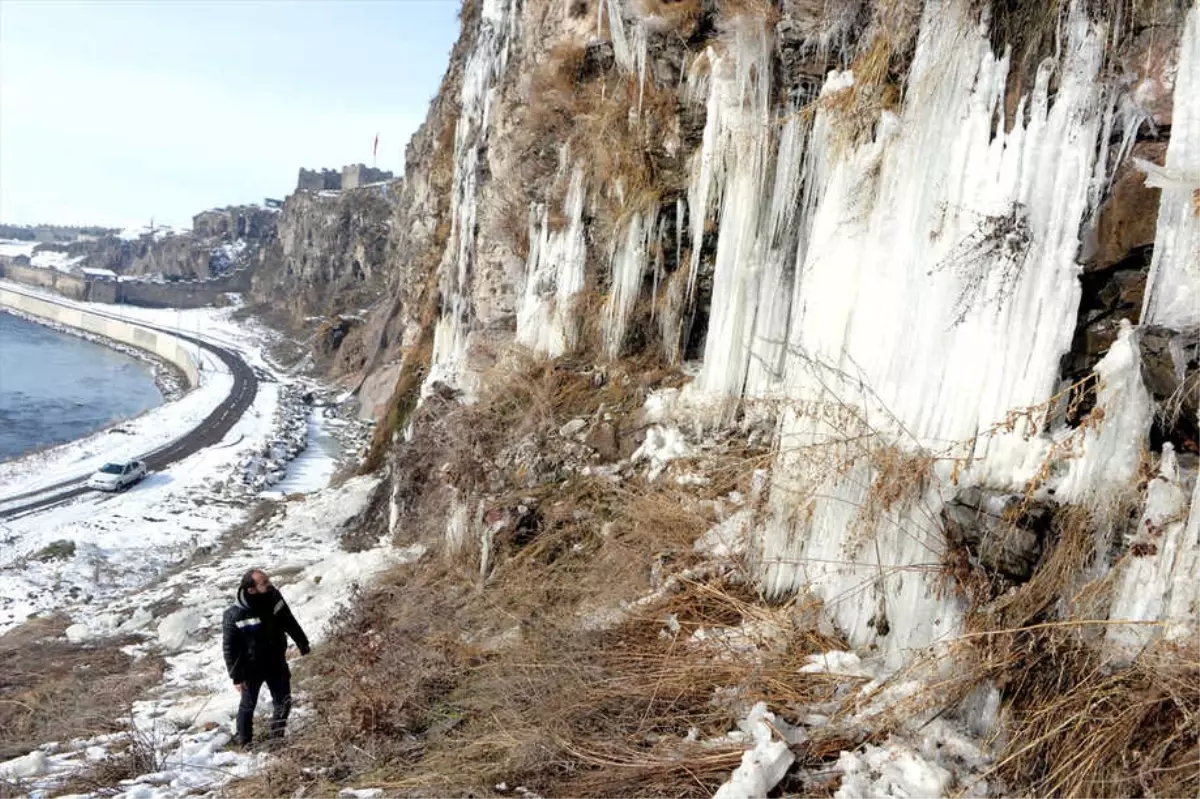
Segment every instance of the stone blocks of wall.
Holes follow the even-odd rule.
[[[18,283],[46,289],[69,299],[157,308],[191,308],[221,306],[228,303],[226,294],[249,292],[251,285],[251,269],[242,269],[216,279],[172,282],[95,280],[47,269],[35,268],[12,263],[12,259],[6,259],[0,266],[0,276]]]
[[[39,268],[17,263],[15,259],[4,259],[5,261],[0,272],[5,278],[20,283],[45,288],[70,299],[83,300],[88,298],[87,281],[81,276],[44,268]]]
[[[173,282],[130,281],[119,283],[115,302],[142,307],[159,308],[192,308],[228,305],[227,293],[244,293],[250,290],[251,272],[247,268],[215,279],[199,281]]]
[[[342,174],[336,170],[329,169],[311,170],[300,168],[296,189],[309,191],[338,190],[342,189]]]
[[[365,185],[387,181],[393,179],[393,175],[390,171],[380,170],[358,163],[343,167],[341,175],[341,188],[345,190],[357,188]]]

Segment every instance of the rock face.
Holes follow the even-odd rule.
[[[275,239],[277,211],[256,206],[236,206],[202,212],[194,217],[192,232],[163,231],[149,232],[133,237],[111,233],[95,238],[78,240],[66,245],[42,245],[82,259],[77,267],[108,269],[121,275],[134,276],[161,275],[169,279],[208,280],[239,269],[251,267],[257,262],[260,253]]]
[[[395,198],[388,190],[391,184],[380,187],[327,194],[298,191],[289,196],[278,216],[277,235],[263,251],[253,277],[250,299],[273,319],[291,329],[302,326],[306,317],[365,314],[376,303],[387,285],[389,244]]]
[[[1138,339],[1142,364],[1142,375],[1146,388],[1158,403],[1157,428],[1162,439],[1174,443],[1185,451],[1196,451],[1196,445],[1200,438],[1197,422],[1200,417],[1200,330],[1177,332],[1161,326],[1149,325],[1141,329]]]
[[[956,630],[963,619],[959,598],[942,594],[929,564],[947,555],[946,531],[984,568],[1014,583],[1029,579],[1047,546],[1044,518],[1011,520],[1012,497],[1051,496],[1064,505],[1128,489],[1152,440],[1153,407],[1186,390],[1191,358],[1181,335],[1200,322],[1179,301],[1195,226],[1182,201],[1195,192],[1194,77],[1200,12],[1165,3],[1137,10],[1133,25],[1080,3],[1042,25],[1012,4],[948,0],[925,3],[719,2],[715,0],[487,0],[463,5],[463,29],[441,88],[407,154],[404,184],[394,209],[384,294],[361,325],[330,324],[325,338],[380,424],[376,451],[405,437],[421,396],[478,400],[513,348],[585,364],[628,360],[667,369],[695,360],[677,407],[663,413],[631,459],[651,461],[649,479],[693,451],[685,433],[788,407],[771,430],[781,444],[771,466],[771,489],[749,530],[765,595],[813,591],[853,646],[878,645],[890,657]],[[582,426],[561,419],[555,439],[620,456],[616,433]],[[1171,331],[1136,330],[1161,285],[1171,287]],[[1058,388],[1083,376],[1091,382],[1072,402],[1073,419],[1060,420]]]
[[[193,217],[192,233],[197,237],[204,239],[246,239],[257,242],[269,241],[274,235],[279,215],[275,210],[257,206],[237,206],[205,211]]]
[[[1042,555],[1053,511],[1042,503],[1026,503],[1023,497],[973,487],[962,492],[943,508],[943,518],[949,538],[953,543],[964,546],[983,568],[1018,583],[1028,580]]]
[[[731,31],[754,16],[744,9],[715,2],[512,1],[464,5],[462,32],[440,90],[407,154],[404,186],[395,205],[386,294],[360,329],[346,338],[354,354],[340,365],[365,377],[384,366],[393,371],[403,349],[413,350],[436,318],[439,342],[425,358],[456,372],[486,369],[497,346],[513,341],[536,344],[539,313],[559,327],[564,315],[578,317],[565,333],[573,348],[594,345],[587,311],[569,314],[559,309],[569,300],[594,309],[617,293],[625,294],[627,324],[609,332],[608,353],[656,352],[667,361],[702,355],[712,305],[719,209],[703,227],[693,224],[688,185],[689,160],[702,146],[712,108],[685,86],[707,93],[705,47],[721,52],[752,44]],[[1182,15],[1167,8],[1140,22],[1117,53],[1139,112],[1127,117],[1138,130],[1114,130],[1110,157],[1122,159],[1097,213],[1081,233],[1084,288],[1075,343],[1063,358],[1063,377],[1086,374],[1113,342],[1121,318],[1137,322],[1155,231],[1158,195],[1131,158],[1161,163],[1171,120],[1171,88]],[[814,103],[831,63],[847,65],[877,30],[889,26],[895,33],[892,70],[911,55],[920,15],[893,13],[869,3],[857,17],[830,5],[788,1],[780,6],[765,30],[772,73],[773,126],[787,121],[787,107]],[[879,112],[897,106],[899,87],[884,82],[853,111],[868,136]],[[651,253],[653,263],[627,285],[619,285],[624,251]],[[578,229],[570,227],[576,172],[582,209]],[[1043,54],[1030,49],[1013,70],[1035,67]],[[1034,75],[1016,74],[1010,84],[1030,89]],[[1119,148],[1127,133],[1133,149]]]

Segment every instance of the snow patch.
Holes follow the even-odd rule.
[[[741,762],[728,781],[717,790],[714,799],[762,799],[781,781],[795,760],[787,740],[774,740],[775,729],[791,729],[768,710],[764,701],[755,704],[745,719],[739,722],[738,726],[744,737],[753,742],[753,748],[744,753]],[[801,739],[797,738],[793,743],[799,743]]]

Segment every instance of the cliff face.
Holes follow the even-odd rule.
[[[1194,795],[1200,530],[1196,432],[1200,325],[1200,8],[1173,3],[1016,3],[981,0],[481,0],[464,4],[462,37],[407,160],[367,321],[330,320],[317,341],[379,423],[364,469],[386,477],[353,536],[437,553],[355,600],[320,672],[348,674],[381,692],[314,691],[323,737],[303,751],[381,783],[421,790],[533,791],[541,795],[713,795],[871,795]],[[365,307],[321,291],[353,291],[345,245],[325,249],[332,221],[302,232],[319,208],[295,206],[293,266],[257,288],[264,300],[300,290],[293,314]]]
[[[297,191],[287,198],[278,216],[277,235],[261,252],[248,300],[275,321],[290,329],[303,329],[307,318],[318,316],[364,316],[376,303],[386,283],[385,271],[395,198],[391,191],[393,183],[381,187],[334,192]]]
[[[277,211],[256,206],[236,206],[205,211],[195,217],[193,230],[184,232],[161,229],[154,231],[130,232],[105,231],[99,235],[63,243],[42,243],[34,252],[34,264],[38,253],[57,252],[70,259],[75,267],[111,270],[117,274],[136,277],[162,276],[169,279],[207,280],[255,265],[261,252],[275,239]]]
[[[962,625],[965,604],[918,565],[947,557],[949,543],[935,520],[968,489],[1096,507],[1100,497],[1136,491],[1137,475],[1149,467],[1186,494],[1194,483],[1197,297],[1196,108],[1200,13],[1172,4],[1092,7],[1056,3],[1044,17],[967,1],[820,3],[485,0],[463,10],[463,34],[425,124],[409,148],[404,190],[395,208],[388,295],[349,342],[365,408],[386,419],[385,435],[405,424],[419,389],[476,398],[513,345],[541,355],[614,363],[634,356],[668,368],[690,360],[693,380],[655,404],[654,422],[664,429],[714,430],[765,416],[777,427],[771,486],[752,524],[758,578],[768,595],[814,592],[855,645],[877,645],[898,654]],[[1180,618],[1195,609],[1168,578],[1197,554],[1190,532],[1159,567],[1155,613]],[[1107,521],[1097,531],[1097,558],[1107,569],[1134,533]]]

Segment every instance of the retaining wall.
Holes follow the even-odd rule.
[[[178,367],[186,377],[191,389],[199,385],[199,370],[191,345],[171,334],[152,330],[134,323],[111,318],[83,309],[32,296],[0,285],[0,308],[10,308],[32,316],[93,333],[145,350],[166,360]]]

